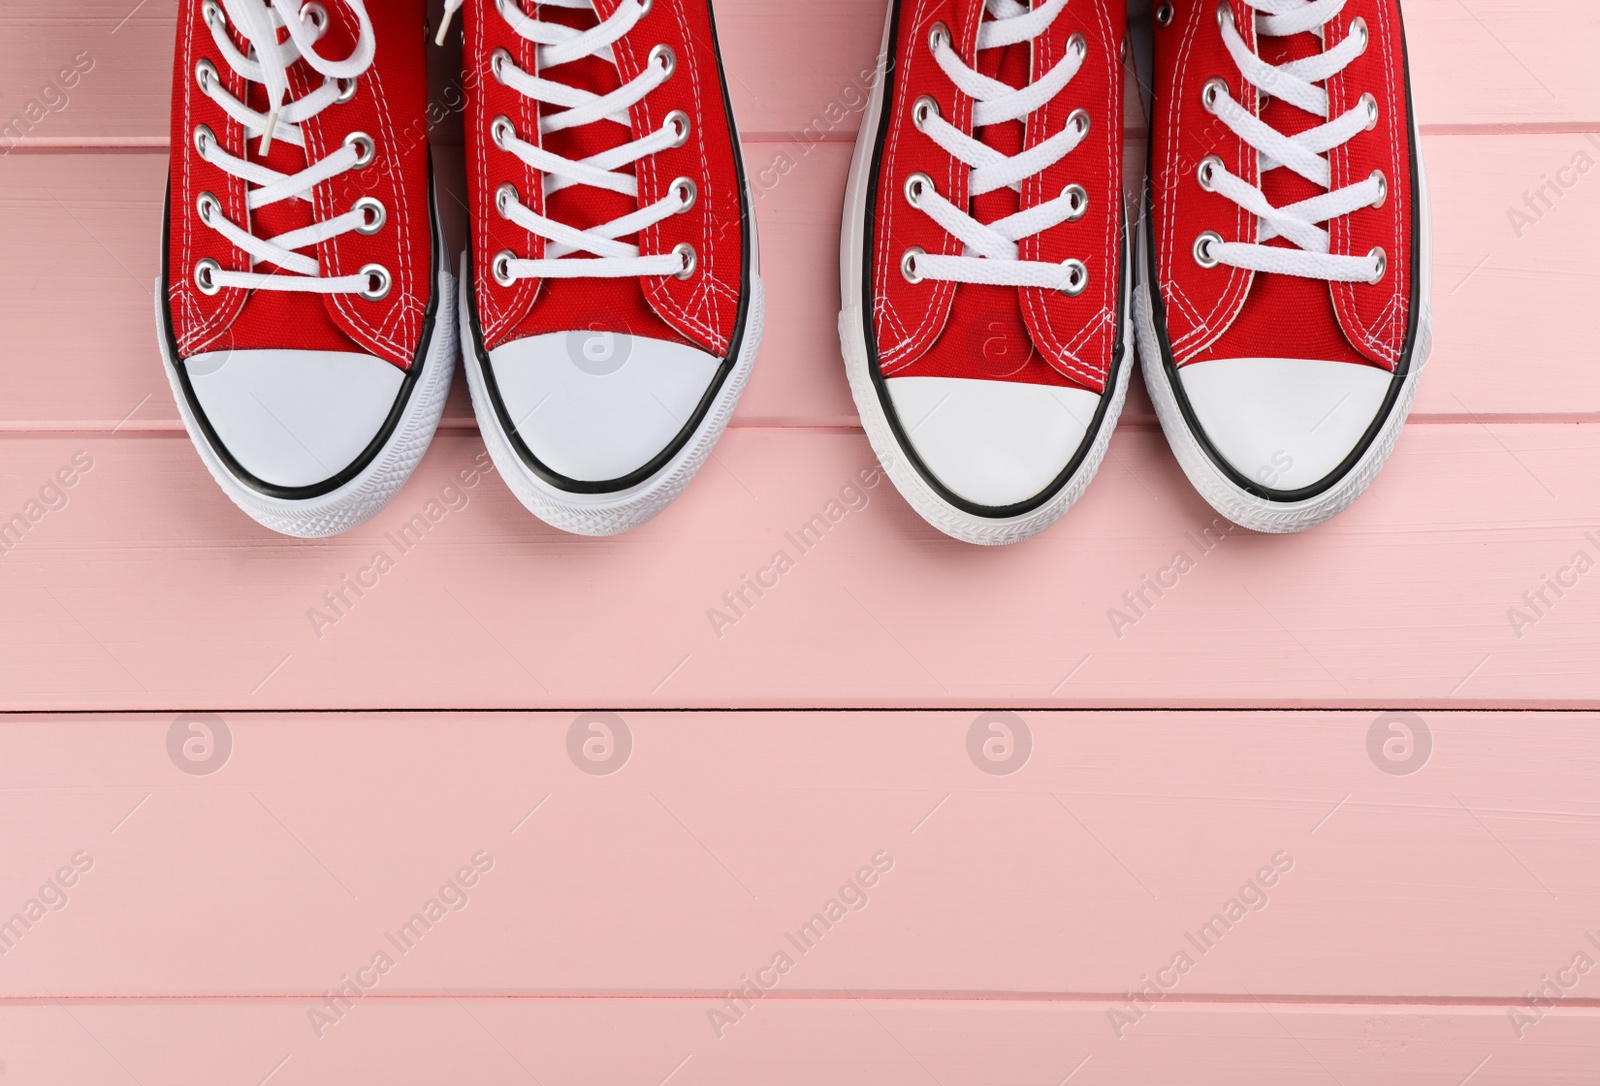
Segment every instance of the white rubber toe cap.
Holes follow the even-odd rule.
[[[1281,491],[1298,491],[1323,481],[1354,451],[1382,408],[1392,382],[1392,374],[1371,366],[1319,360],[1244,358],[1201,362],[1179,368],[1179,379],[1205,437],[1236,471],[1262,486]]]
[[[1080,449],[1102,398],[1086,390],[1002,381],[935,377],[905,377],[886,380],[889,397],[909,442],[925,467],[953,494],[975,505],[998,509],[1018,505],[1041,494],[1062,474]]]
[[[489,359],[497,389],[516,434],[542,464],[564,477],[586,482],[605,482],[631,475],[660,455],[691,421],[722,363],[714,356],[685,344],[625,335],[580,331],[539,335],[509,343],[490,352]]]
[[[189,381],[207,422],[231,457],[251,476],[277,487],[300,488],[325,483],[352,465],[385,427],[406,378],[398,367],[368,354],[285,350],[236,350],[195,355],[184,362]]]

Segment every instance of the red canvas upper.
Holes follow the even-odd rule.
[[[172,108],[168,289],[173,327],[180,357],[211,350],[284,348],[369,353],[406,370],[413,363],[432,290],[433,237],[429,209],[423,0],[386,0],[368,5],[377,47],[374,61],[348,103],[331,105],[305,123],[306,150],[279,139],[262,160],[259,139],[251,140],[248,157],[282,173],[295,173],[340,147],[349,133],[365,132],[375,141],[375,162],[315,186],[313,203],[284,199],[252,215],[245,209],[247,183],[202,160],[194,148],[196,126],[209,125],[222,149],[235,156],[246,156],[244,130],[198,88],[195,65],[209,58],[229,93],[244,99],[247,84],[219,55],[200,0],[180,0]],[[368,195],[382,202],[388,214],[384,228],[370,237],[352,231],[316,246],[322,276],[352,275],[370,263],[389,270],[393,286],[384,301],[369,301],[354,295],[320,295],[226,288],[209,297],[195,286],[194,266],[208,256],[229,271],[271,273],[272,265],[250,266],[248,256],[199,219],[195,206],[202,191],[216,195],[229,219],[267,238],[348,212],[357,200]],[[351,55],[359,26],[344,0],[324,0],[331,22],[318,51],[335,59]],[[301,61],[291,69],[290,100],[320,87],[324,79]],[[251,84],[248,103],[266,109],[265,88]]]
[[[1072,0],[1047,31],[1032,41],[977,52],[977,36],[985,11],[983,0],[902,0],[889,72],[893,91],[881,136],[883,144],[877,180],[871,277],[877,349],[883,376],[967,377],[1105,390],[1117,334],[1122,272],[1122,50],[1126,27],[1123,0]],[[1080,185],[1090,194],[1087,214],[1021,241],[1021,260],[1058,263],[1077,258],[1089,269],[1089,286],[1076,298],[1051,289],[934,281],[908,282],[899,270],[903,253],[913,245],[931,254],[962,255],[964,245],[902,196],[907,179],[919,171],[933,180],[938,192],[985,224],[1055,198],[1070,184]],[[911,109],[923,94],[934,98],[944,119],[1010,157],[1062,131],[1075,109],[1087,110],[1091,127],[1083,142],[1054,165],[1023,181],[1020,194],[1006,188],[969,200],[969,168],[913,125]],[[1005,122],[972,132],[973,101],[950,81],[929,50],[929,32],[941,21],[950,28],[953,47],[963,62],[1016,88],[1039,79],[1060,62],[1074,33],[1084,34],[1088,49],[1082,68],[1053,100],[1020,122]]]
[[[689,344],[723,357],[732,343],[742,287],[744,244],[735,134],[725,100],[708,0],[655,0],[650,10],[613,48],[616,66],[594,56],[540,71],[537,47],[516,33],[491,3],[470,3],[463,9],[467,98],[466,147],[476,312],[487,351],[530,336],[579,329],[616,332]],[[490,269],[495,254],[508,250],[520,259],[543,259],[545,241],[498,214],[495,203],[496,188],[509,181],[530,210],[579,229],[590,229],[661,199],[679,176],[691,179],[699,192],[694,206],[634,235],[621,237],[648,255],[667,253],[683,242],[694,246],[699,267],[686,281],[670,276],[636,278],[520,279],[507,288],[497,282]],[[639,75],[657,45],[669,46],[678,60],[674,75],[630,109],[631,131],[604,121],[540,135],[537,120],[542,106],[497,80],[490,69],[495,50],[505,49],[522,71],[601,95]],[[637,198],[578,184],[559,190],[546,202],[540,173],[491,141],[491,124],[498,115],[512,119],[520,138],[577,161],[658,130],[675,109],[691,118],[690,136],[684,146],[663,150],[621,170],[635,173],[639,181]],[[624,0],[596,0],[596,13],[525,3],[528,17],[585,29],[614,14]]]
[[[1150,163],[1156,270],[1174,362],[1179,366],[1217,358],[1286,357],[1342,361],[1393,370],[1401,357],[1410,323],[1414,287],[1411,122],[1406,89],[1405,48],[1398,0],[1350,0],[1326,28],[1327,49],[1346,39],[1358,17],[1366,20],[1370,41],[1364,53],[1326,83],[1331,117],[1350,111],[1369,92],[1378,102],[1378,124],[1329,153],[1333,190],[1349,186],[1381,169],[1389,182],[1388,198],[1382,207],[1367,207],[1327,222],[1333,256],[1365,256],[1378,246],[1387,252],[1388,272],[1378,283],[1340,283],[1226,267],[1202,268],[1193,257],[1195,239],[1208,230],[1230,242],[1256,243],[1256,218],[1222,195],[1204,190],[1197,179],[1200,161],[1213,153],[1249,184],[1262,185],[1257,153],[1202,105],[1202,87],[1215,76],[1226,81],[1235,100],[1278,131],[1291,136],[1324,122],[1276,97],[1267,101],[1241,76],[1219,30],[1216,0],[1172,0],[1173,20],[1155,28],[1155,71]],[[1236,5],[1240,36],[1270,64],[1277,65],[1321,51],[1324,46],[1309,32],[1288,38],[1259,37],[1247,7]],[[1268,173],[1263,191],[1273,205],[1280,208],[1318,195],[1322,190],[1287,168]],[[1267,244],[1293,247],[1281,237]]]

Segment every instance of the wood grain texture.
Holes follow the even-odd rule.
[[[1600,808],[1591,773],[1599,742],[1594,714],[1429,713],[1381,734],[1411,744],[1372,754],[1373,713],[1027,713],[1010,721],[1012,754],[972,755],[973,713],[626,714],[600,733],[577,714],[228,714],[205,734],[183,723],[176,730],[211,746],[174,749],[175,716],[9,718],[0,734],[0,821],[30,829],[0,845],[0,923],[79,853],[83,870],[33,928],[0,929],[0,999],[75,997],[316,996],[384,952],[395,959],[378,995],[675,996],[704,1011],[787,953],[793,966],[761,981],[776,996],[1090,999],[1120,1003],[1187,954],[1190,968],[1167,975],[1161,1013],[1187,1000],[1514,1004],[1600,941]],[[1565,1003],[1600,1008],[1600,973],[1568,980]],[[411,918],[439,896],[447,907],[430,925]],[[573,732],[600,745],[574,750]]]
[[[79,0],[71,5],[7,5],[0,13],[0,133],[18,117],[14,132],[37,145],[59,145],[87,139],[161,140],[168,131],[174,5],[168,0]],[[1600,125],[1600,111],[1592,91],[1591,59],[1600,48],[1600,12],[1590,0],[1545,0],[1531,13],[1523,0],[1415,0],[1406,6],[1417,110],[1424,123],[1450,127],[1519,124],[1571,127]],[[823,139],[849,141],[882,34],[884,7],[850,0],[817,0],[804,4],[771,3],[767,0],[723,0],[715,8],[733,105],[744,132],[757,137],[788,136],[813,126]],[[437,48],[432,59],[438,89],[450,80],[448,52]],[[61,69],[89,65],[75,86],[64,86]],[[0,135],[0,150],[16,138]]]
[[[1103,473],[1063,525],[1024,545],[997,551],[963,546],[936,534],[878,478],[861,435],[797,429],[736,429],[680,501],[645,528],[608,541],[569,537],[531,518],[492,475],[466,490],[456,482],[483,454],[477,435],[440,436],[397,502],[365,528],[323,543],[275,538],[223,501],[182,435],[12,436],[0,472],[0,510],[19,511],[80,451],[95,467],[1,559],[0,606],[15,619],[0,629],[5,709],[705,706],[1118,706],[1589,706],[1600,693],[1593,657],[1599,599],[1574,556],[1600,554],[1600,506],[1592,426],[1413,425],[1384,476],[1353,510],[1319,531],[1285,539],[1229,532],[1186,483],[1158,431],[1128,425],[1117,432]],[[1545,577],[1572,582],[1557,597]],[[359,598],[344,577],[368,583]],[[768,582],[759,597],[745,578]]]

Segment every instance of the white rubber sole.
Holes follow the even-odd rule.
[[[1149,274],[1148,229],[1139,230],[1139,284],[1135,300],[1135,324],[1145,381],[1166,438],[1191,484],[1218,512],[1240,526],[1262,533],[1283,534],[1304,531],[1324,523],[1350,507],[1369,487],[1391,455],[1408,416],[1432,346],[1431,328],[1432,232],[1427,178],[1414,113],[1411,133],[1418,163],[1421,261],[1418,271],[1419,322],[1408,373],[1387,419],[1359,461],[1336,484],[1316,496],[1297,502],[1281,502],[1253,494],[1230,479],[1207,453],[1185,419],[1166,374],[1155,326]]]
[[[167,376],[184,425],[205,466],[227,496],[256,522],[280,534],[302,538],[323,538],[346,532],[368,521],[388,505],[413,472],[431,442],[443,412],[452,379],[458,343],[455,334],[456,293],[440,225],[435,217],[433,228],[439,270],[435,316],[422,371],[395,428],[376,457],[358,475],[334,491],[306,500],[287,500],[264,495],[236,476],[212,447],[184,396],[164,330],[166,296],[163,282],[158,278],[155,292],[158,340]]]
[[[969,544],[997,546],[1022,542],[1056,523],[1081,496],[1099,469],[1124,403],[1133,365],[1133,333],[1130,307],[1124,307],[1123,351],[1117,360],[1115,385],[1106,391],[1112,398],[1100,426],[1076,472],[1051,499],[1027,513],[1009,518],[982,517],[955,506],[942,497],[916,469],[895,435],[873,380],[866,325],[873,317],[856,300],[862,298],[866,204],[881,117],[885,76],[882,65],[863,118],[848,177],[840,252],[841,293],[844,303],[838,327],[847,376],[865,433],[886,474],[913,509],[930,524],[950,537]],[[895,12],[891,4],[878,57],[885,59]],[[1131,298],[1131,259],[1124,259],[1124,298]]]
[[[758,355],[764,324],[764,289],[759,273],[759,256],[754,207],[750,205],[751,258],[750,295],[739,355],[709,410],[679,453],[649,478],[625,490],[601,494],[574,493],[557,488],[532,471],[515,450],[492,404],[475,346],[468,293],[471,271],[463,256],[459,301],[460,341],[469,388],[479,428],[496,469],[519,501],[540,520],[563,531],[584,536],[613,536],[642,525],[663,511],[699,472],[728,425]]]

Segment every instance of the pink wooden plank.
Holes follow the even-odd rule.
[[[1546,134],[1516,137],[1432,137],[1426,143],[1434,180],[1437,351],[1417,407],[1418,413],[1466,420],[1517,416],[1566,417],[1600,414],[1600,383],[1591,379],[1588,298],[1600,269],[1600,188],[1579,184],[1533,219],[1523,195],[1567,167],[1584,148],[1598,161],[1600,152],[1579,135]],[[155,155],[19,156],[0,162],[0,251],[28,255],[0,266],[0,323],[11,332],[6,394],[0,401],[0,429],[108,429],[114,426],[177,428],[176,414],[156,355],[150,289],[159,265],[160,198],[166,160]],[[769,301],[767,333],[761,357],[735,425],[855,425],[834,332],[838,303],[836,242],[848,146],[824,145],[805,155],[793,144],[761,144],[751,150]],[[450,163],[441,161],[442,207],[459,219]],[[460,393],[447,412],[447,425],[471,427],[470,405]],[[1127,415],[1134,422],[1151,418],[1141,392]],[[87,297],[96,299],[96,320],[81,319]],[[1517,375],[1537,359],[1537,380]],[[1531,221],[1511,220],[1515,208]],[[795,165],[782,173],[783,155]]]
[[[0,846],[0,998],[262,995],[302,1004],[386,952],[395,962],[378,995],[673,996],[704,1011],[749,976],[781,996],[1114,999],[1164,975],[1169,1000],[1365,1001],[1515,1003],[1600,942],[1600,798],[1594,794],[1595,714],[1430,713],[1410,726],[1411,748],[1371,753],[1376,713],[1026,713],[1010,725],[1014,753],[972,754],[972,711],[961,713],[628,714],[608,719],[609,739],[573,714],[228,715],[204,734],[173,716],[7,718],[0,733],[0,822],[22,828]],[[1599,974],[1563,980],[1567,1000],[1600,1007]],[[60,908],[19,927],[8,918],[44,892]],[[212,743],[175,753],[173,731]],[[758,975],[782,951],[793,961],[786,973]],[[573,725],[601,746],[572,752]],[[432,925],[410,919],[442,894]]]
[[[440,1083],[671,1083],[740,1086],[756,1081],[782,1086],[924,1086],[928,1083],[1028,1086],[1069,1081],[1075,1086],[1148,1086],[1176,1082],[1207,1086],[1269,1081],[1282,1086],[1321,1086],[1329,1082],[1394,1086],[1518,1086],[1552,1086],[1590,1081],[1600,1039],[1600,1018],[1587,1010],[1557,1008],[1521,1042],[1508,1030],[1503,1008],[1311,1007],[1273,1004],[1164,1008],[1148,1017],[1139,1037],[1117,1042],[1107,1030],[1104,1005],[818,1000],[763,1002],[721,1042],[707,1030],[702,1005],[679,1000],[396,1000],[367,997],[319,1041],[306,1025],[303,1002],[85,1002],[11,1005],[0,1009],[8,1072],[22,1081],[124,1086],[130,1080],[167,1086],[211,1086],[218,1082],[333,1084],[363,1082],[425,1086]]]
[[[5,558],[0,607],[18,619],[0,627],[4,707],[22,709],[636,706],[936,706],[1006,703],[1047,706],[1594,705],[1600,689],[1592,658],[1598,605],[1574,556],[1596,554],[1595,438],[1589,426],[1413,425],[1374,491],[1328,528],[1294,538],[1204,536],[1222,525],[1187,485],[1158,432],[1135,426],[1119,430],[1102,476],[1062,525],[1034,542],[998,551],[962,546],[934,533],[885,486],[858,488],[874,459],[860,435],[799,430],[738,429],[679,503],[643,529],[608,541],[568,537],[537,522],[491,477],[468,491],[445,490],[483,454],[477,436],[440,437],[406,491],[369,526],[329,542],[290,541],[262,531],[222,498],[183,436],[15,437],[6,442],[0,510],[18,511],[80,451],[96,466]],[[395,533],[433,515],[420,546]],[[359,600],[343,584],[347,576],[373,585]],[[344,606],[323,601],[335,588],[347,593]],[[376,575],[380,549],[396,568]],[[1543,578],[1568,581],[1559,599]],[[744,578],[769,582],[759,599]]]
[[[69,4],[8,4],[0,12],[0,136],[0,154],[31,142],[110,136],[123,140],[167,136],[173,53],[172,44],[176,5],[166,0],[136,6],[119,0],[77,0]]]
[[[10,5],[0,13],[0,130],[0,149],[20,136],[47,144],[84,138],[149,139],[167,134],[173,13],[171,2],[133,5],[122,0],[80,0],[70,5]],[[1425,123],[1477,127],[1494,124],[1593,125],[1600,121],[1592,91],[1591,59],[1600,47],[1600,10],[1587,0],[1546,0],[1534,14],[1519,0],[1417,0],[1407,5],[1418,111]],[[745,131],[756,136],[796,134],[820,117],[819,134],[830,139],[850,138],[881,34],[884,6],[847,0],[819,0],[806,4],[775,4],[754,0],[722,0],[716,8],[733,103]],[[449,54],[438,49],[433,57],[438,88],[448,79]],[[77,65],[78,76],[61,77]]]

